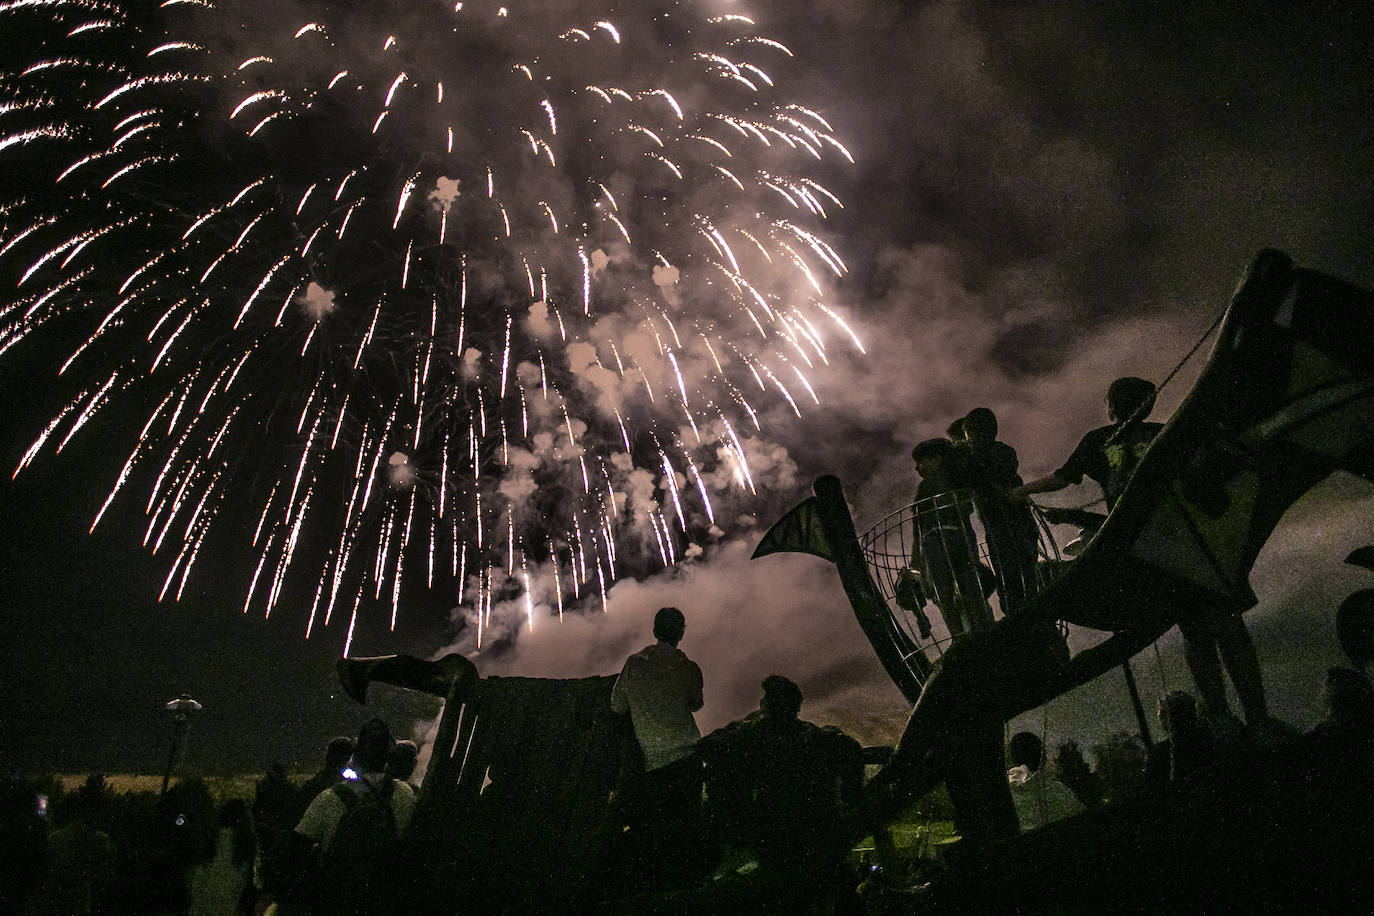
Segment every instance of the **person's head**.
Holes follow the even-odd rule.
[[[1199,726],[1196,699],[1189,693],[1179,690],[1169,692],[1158,701],[1158,716],[1163,727],[1169,734],[1173,734],[1198,730]]]
[[[961,417],[951,422],[946,431],[946,438],[953,443],[961,443],[965,438],[966,433],[965,426],[965,418]]]
[[[951,453],[954,448],[954,444],[947,439],[939,438],[925,440],[917,444],[912,450],[911,455],[918,472],[922,478],[928,478],[938,474],[943,459]]]
[[[760,702],[760,708],[766,717],[777,719],[794,719],[798,717],[802,702],[802,693],[798,685],[789,679],[779,675],[771,675],[762,682],[763,696]]]
[[[389,727],[383,719],[375,717],[362,724],[352,756],[354,769],[359,772],[379,772],[384,771],[393,743]]]
[[[1008,761],[1012,767],[1025,766],[1031,772],[1037,772],[1044,764],[1044,750],[1043,743],[1039,737],[1033,733],[1023,731],[1012,736],[1008,745],[1007,752]]]
[[[998,431],[998,423],[994,413],[991,409],[984,407],[978,407],[971,410],[962,420],[964,437],[971,442],[992,442],[997,439]]]
[[[251,822],[251,811],[246,801],[237,798],[227,800],[221,804],[218,814],[218,826],[231,828],[240,828],[243,824]]]
[[[238,865],[253,861],[256,850],[254,822],[250,808],[245,800],[236,798],[226,800],[218,810],[217,827],[230,830],[233,837],[234,862]],[[208,844],[209,848],[208,852],[213,856],[213,841]]]
[[[325,757],[325,767],[328,771],[337,773],[343,769],[347,764],[354,751],[355,742],[352,738],[345,736],[339,736],[332,739],[327,746]]]
[[[1136,377],[1121,377],[1112,382],[1108,389],[1106,396],[1109,421],[1116,423],[1126,421],[1134,417],[1141,420],[1145,419],[1153,408],[1156,395],[1155,386],[1147,380]]]
[[[663,641],[675,646],[681,641],[685,632],[685,616],[680,610],[674,607],[663,607],[658,610],[654,618],[653,633],[656,639]]]
[[[1362,673],[1350,667],[1338,666],[1328,669],[1324,684],[1323,695],[1331,720],[1346,724],[1368,722],[1374,714],[1374,688]]]
[[[414,772],[417,762],[418,748],[415,742],[410,740],[401,740],[396,743],[388,758],[386,772],[392,778],[404,781],[408,780]]]

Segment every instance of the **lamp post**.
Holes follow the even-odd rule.
[[[184,693],[177,698],[167,702],[164,708],[173,714],[173,737],[165,770],[160,794],[165,795],[174,765],[184,743],[189,727],[191,715],[203,709],[201,704]]]

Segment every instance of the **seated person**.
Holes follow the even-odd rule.
[[[915,533],[911,566],[920,570],[924,590],[940,610],[950,635],[954,637],[991,627],[993,620],[992,611],[985,598],[977,558],[977,540],[969,520],[972,503],[963,498],[969,479],[964,457],[947,438],[925,440],[913,448],[912,456],[921,479],[915,498]]]
[[[1218,768],[1222,762],[1223,755],[1216,739],[1199,719],[1196,699],[1185,691],[1172,690],[1159,700],[1157,714],[1167,737],[1151,749],[1146,768],[1147,779],[1156,785],[1165,783],[1179,785],[1195,782]]]
[[[1317,774],[1344,779],[1352,786],[1363,786],[1368,771],[1374,766],[1374,688],[1364,674],[1352,668],[1338,666],[1328,669],[1324,683],[1323,698],[1328,714],[1302,741],[1307,766]]]
[[[1044,769],[1045,757],[1043,743],[1039,737],[1029,732],[1020,732],[1013,736],[1008,745],[1008,779],[1019,824],[1023,832],[1033,830],[1048,824],[1083,812],[1085,808],[1078,798],[1067,786],[1050,776]]]
[[[726,844],[752,852],[763,866],[784,867],[843,852],[839,829],[841,815],[856,802],[863,785],[862,746],[837,729],[819,727],[798,717],[803,696],[798,685],[786,678],[775,675],[765,678],[759,710],[702,738],[697,747],[706,764],[709,808]]]

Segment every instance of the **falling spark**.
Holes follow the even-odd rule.
[[[741,390],[798,409],[788,385],[817,398],[809,367],[825,363],[827,328],[862,353],[858,337],[826,301],[830,279],[846,272],[823,223],[841,202],[809,172],[824,160],[854,161],[821,114],[790,99],[780,65],[793,54],[745,16],[674,11],[682,34],[663,47],[635,46],[650,14],[624,7],[619,25],[605,19],[555,24],[502,7],[494,15],[454,2],[422,18],[325,5],[316,21],[239,20],[240,6],[169,0],[133,14],[126,4],[21,0],[0,4],[0,31],[39,27],[44,39],[16,49],[0,84],[0,164],[21,191],[0,192],[0,270],[20,282],[0,297],[0,355],[31,338],[60,344],[60,390],[14,473],[80,437],[123,444],[110,453],[111,486],[91,527],[147,505],[146,541],[172,555],[160,594],[177,600],[199,562],[242,530],[255,551],[243,609],[302,605],[307,636],[349,606],[344,652],[352,647],[364,601],[387,601],[393,627],[412,583],[443,591],[476,605],[478,639],[490,641],[505,569],[533,626],[535,589],[551,588],[558,613],[597,590],[603,612],[616,575],[645,572],[642,546],[670,565],[696,525],[716,523],[714,480],[733,478],[755,491],[737,425],[761,420]],[[632,472],[657,475],[651,538],[622,514]],[[523,472],[556,498],[547,512],[529,512],[507,492]],[[435,30],[452,28],[488,54],[436,53]],[[130,446],[110,430],[127,420],[144,431]],[[404,475],[391,477],[390,455],[405,453]],[[60,182],[61,195],[26,191]]]

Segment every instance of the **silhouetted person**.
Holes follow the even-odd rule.
[[[798,718],[803,696],[798,686],[788,679],[774,674],[764,680],[759,710],[704,737],[699,745],[707,766],[707,789],[713,815],[729,844],[752,851],[764,866],[788,866],[842,852],[843,844],[837,844],[840,817],[857,802],[863,783],[862,747],[838,729],[822,728]]]
[[[282,761],[274,761],[255,788],[253,815],[261,858],[261,883],[264,891],[273,896],[281,893],[286,875],[284,871],[291,836],[300,814],[297,800],[298,792],[288,779],[286,769]]]
[[[319,868],[313,890],[309,894],[315,914],[372,914],[392,911],[394,902],[387,898],[386,878],[390,870],[390,859],[411,820],[416,800],[409,784],[387,777],[385,770],[393,741],[386,722],[375,717],[362,725],[349,766],[355,775],[321,792],[309,805],[294,833],[318,851]]]
[[[970,482],[963,456],[948,439],[929,439],[917,444],[911,452],[920,479],[914,500],[915,534],[911,566],[920,571],[924,590],[940,610],[950,635],[954,637],[990,627],[993,623],[992,612],[986,601],[979,573],[976,538],[969,519],[973,505],[965,492]]]
[[[1167,737],[1152,749],[1147,767],[1152,783],[1184,784],[1194,782],[1217,769],[1221,761],[1221,756],[1215,739],[1198,717],[1196,700],[1187,692],[1174,690],[1161,697],[1158,706],[1158,717]]]
[[[318,795],[343,779],[342,772],[347,765],[354,751],[355,744],[354,739],[346,736],[339,736],[330,740],[326,748],[324,764],[320,770],[302,785],[298,794],[298,811],[303,812]],[[299,813],[295,819],[299,821]]]
[[[387,775],[393,778],[410,784],[410,780],[417,766],[418,748],[415,742],[408,739],[397,741],[388,758],[386,770]]]
[[[190,916],[235,916],[252,910],[252,894],[257,846],[253,819],[246,802],[241,799],[229,799],[220,807],[216,831],[191,871]]]
[[[1101,787],[1076,741],[1066,740],[1058,746],[1054,760],[1054,766],[1058,779],[1069,787],[1086,807],[1093,808],[1101,803]]]
[[[996,416],[990,408],[980,407],[970,411],[962,420],[963,442],[955,445],[963,454],[968,481],[973,490],[976,510],[984,525],[990,561],[996,574],[1004,615],[1017,612],[1036,588],[1036,566],[1038,554],[1038,527],[1029,506],[1024,500],[1012,500],[1009,493],[1023,484],[1019,471],[1019,462],[1015,449],[997,439],[998,427]]]
[[[96,826],[104,814],[108,801],[102,781],[96,788],[89,782],[62,809],[66,819],[49,836],[46,875],[35,912],[49,916],[78,916],[103,911],[104,896],[114,874],[115,848],[110,836]]]
[[[1122,377],[1111,383],[1106,396],[1110,425],[1087,432],[1064,465],[1049,476],[1032,481],[1012,492],[1015,497],[1059,490],[1082,481],[1084,475],[1094,480],[1102,489],[1109,512],[1115,506],[1146,450],[1163,425],[1146,420],[1155,403],[1155,387],[1148,381],[1134,377]],[[1256,647],[1239,611],[1219,608],[1180,616],[1179,629],[1184,638],[1184,657],[1198,690],[1203,713],[1211,719],[1224,719],[1230,715],[1223,678],[1223,664],[1240,699],[1247,723],[1257,730],[1272,730]]]
[[[1085,810],[1081,801],[1068,787],[1048,774],[1044,768],[1045,760],[1043,741],[1031,732],[1020,732],[1012,737],[1008,745],[1007,757],[1009,766],[1008,779],[1021,831],[1034,830],[1053,822],[1081,813]]]
[[[6,777],[0,779],[0,850],[6,850],[0,858],[0,913],[25,913],[24,900],[35,892],[45,876],[45,854],[51,808],[46,804],[47,796],[41,794],[40,786],[26,779]]]
[[[1136,377],[1123,377],[1111,382],[1106,397],[1109,425],[1096,428],[1084,435],[1065,464],[1050,475],[1032,481],[1019,488],[1020,496],[1056,491],[1081,482],[1085,476],[1095,481],[1102,490],[1109,511],[1116,505],[1140,460],[1163,425],[1147,420],[1157,394],[1152,383]]]
[[[697,869],[701,863],[691,860],[689,849],[699,843],[702,770],[695,748],[700,736],[693,714],[703,706],[703,677],[700,669],[678,646],[686,631],[685,615],[675,607],[663,607],[655,615],[653,629],[656,642],[628,657],[613,687],[610,701],[614,712],[628,715],[644,762],[643,773],[618,790],[619,815],[627,829],[622,839],[623,848],[633,851],[634,864],[625,865],[651,883]]]
[[[1374,763],[1374,687],[1360,671],[1346,667],[1331,667],[1326,674],[1323,691],[1323,698],[1327,711],[1327,717],[1302,740],[1311,766],[1316,772],[1348,780],[1363,786]]]

